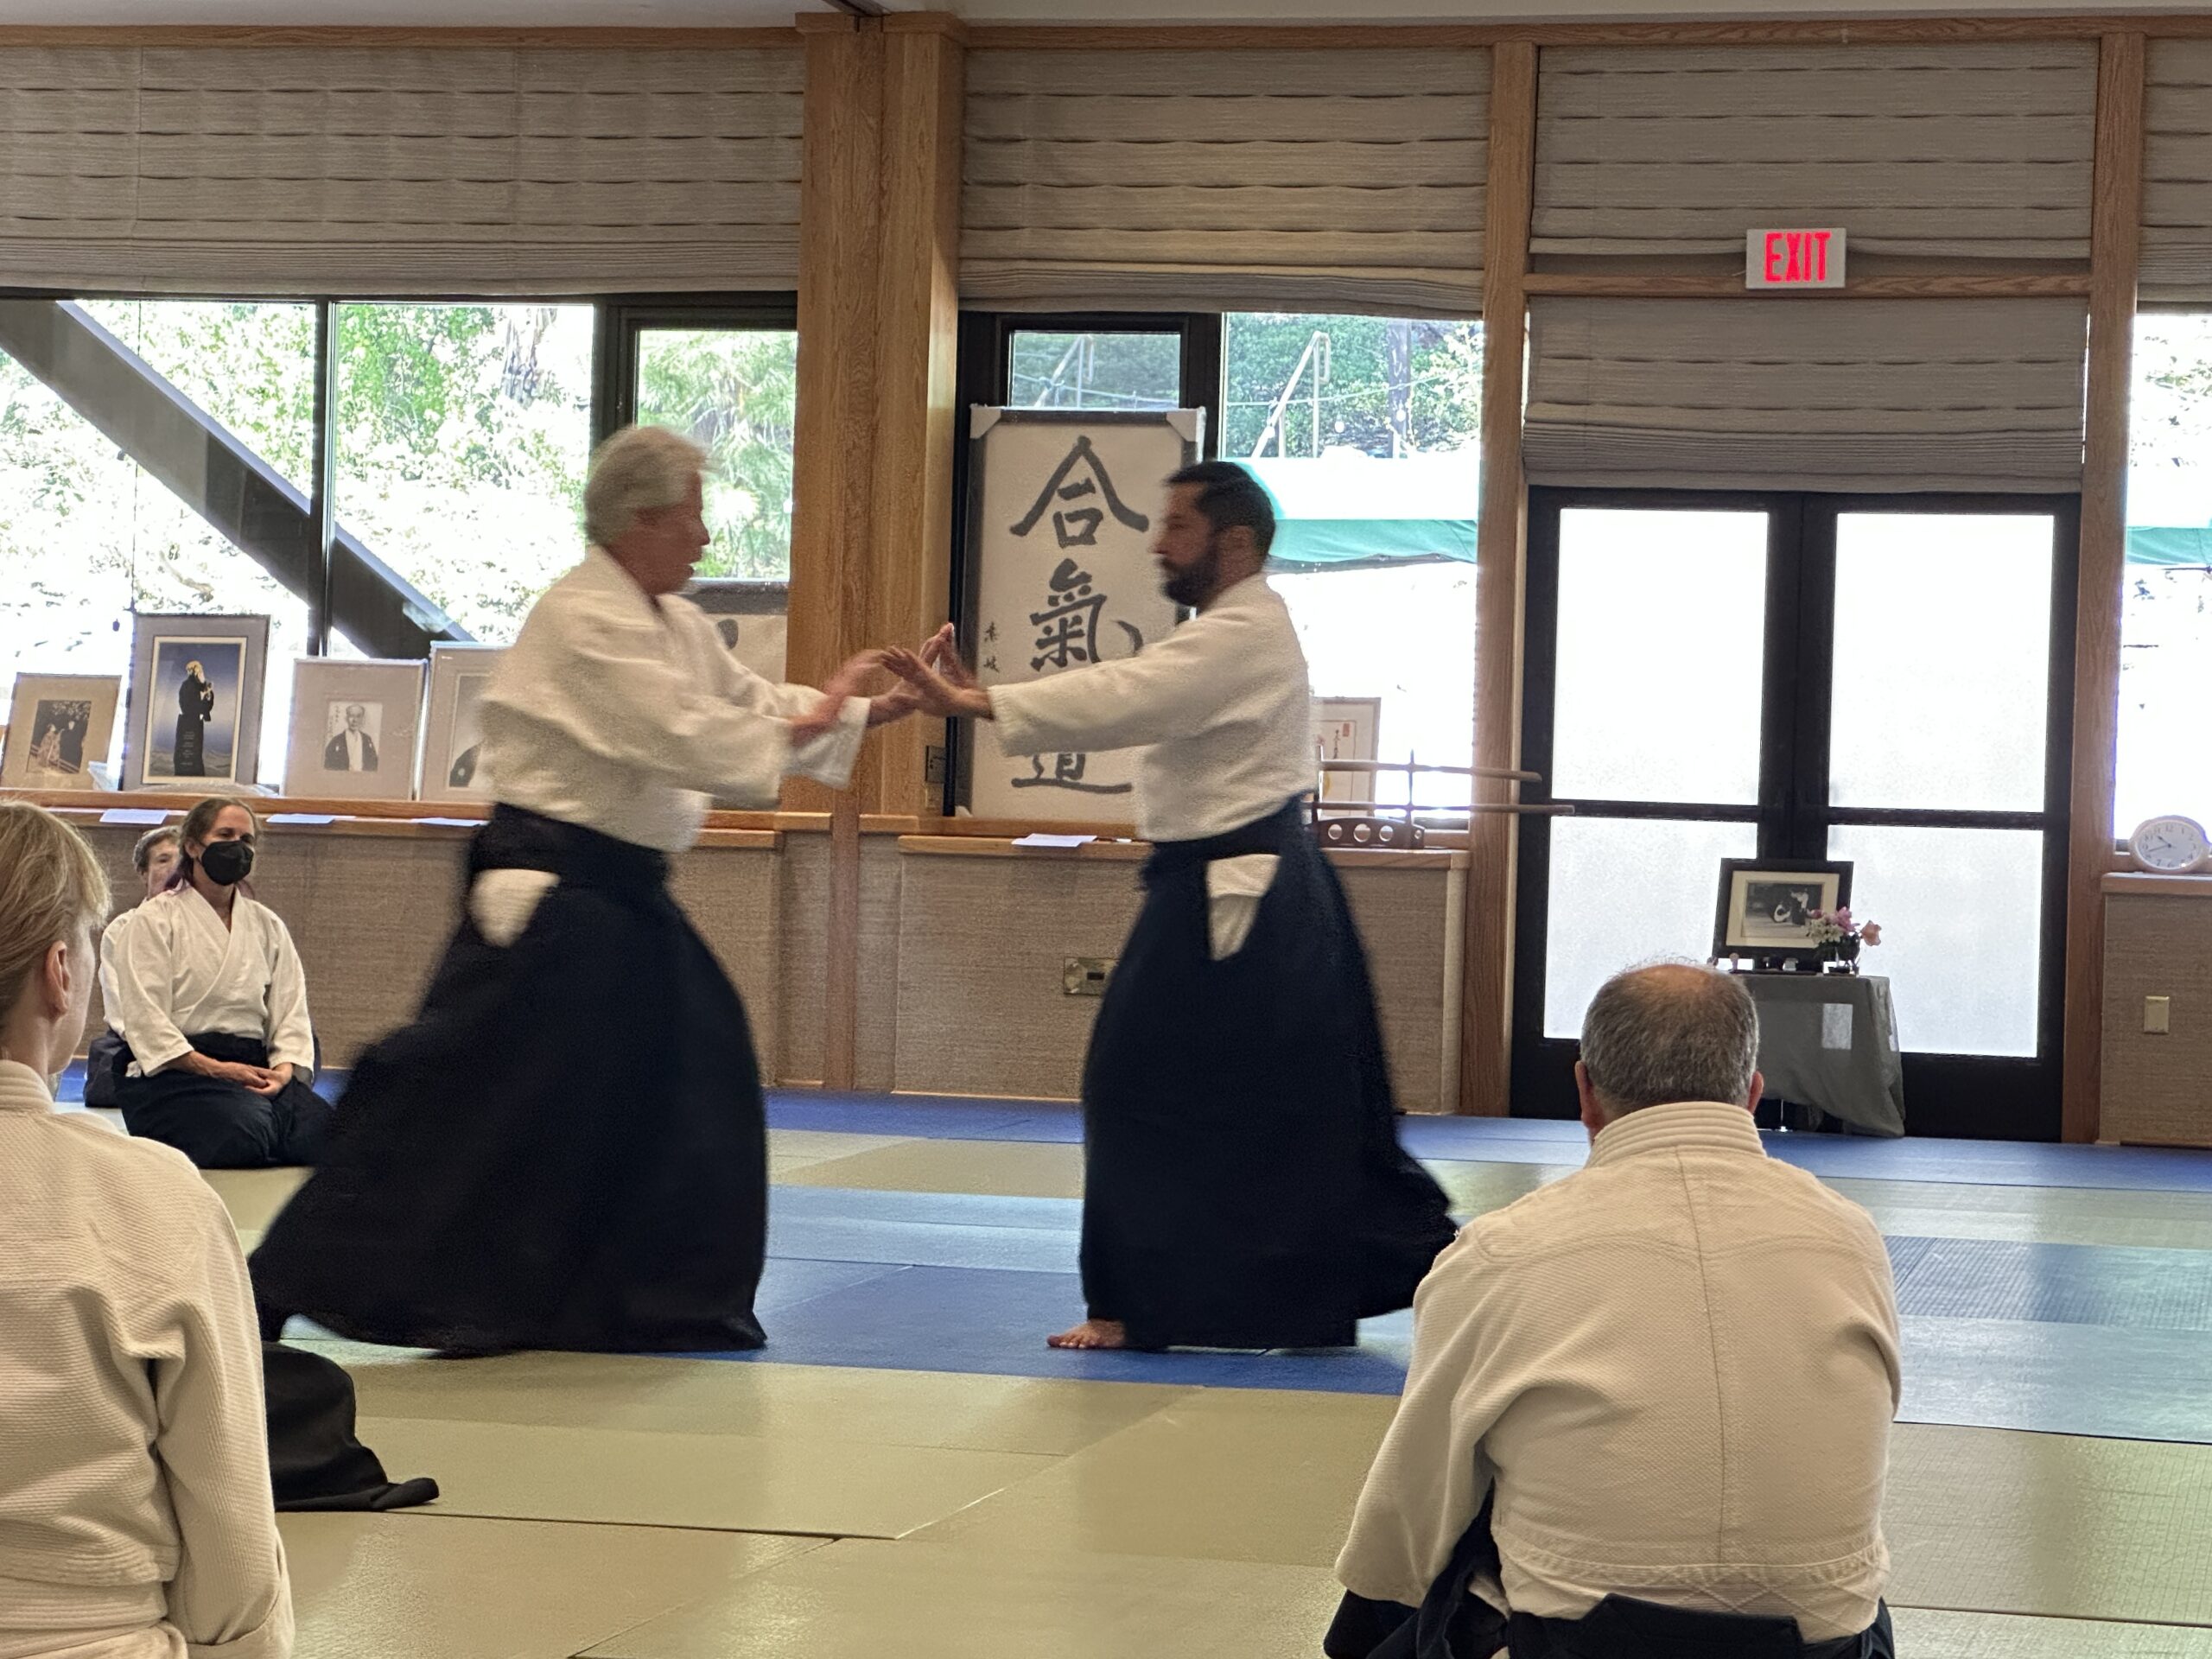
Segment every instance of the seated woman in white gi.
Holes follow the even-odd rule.
[[[332,1109],[309,1088],[315,1047],[300,958],[284,923],[242,887],[254,862],[258,826],[248,808],[235,801],[214,798],[197,804],[181,827],[181,859],[169,888],[136,911],[122,935],[104,955],[101,984],[108,1017],[129,1051],[115,1095],[130,1132],[175,1146],[202,1167],[254,1167],[317,1162]]]
[[[130,1060],[122,1036],[111,1027],[104,1027],[88,1046],[83,1099],[87,1107],[112,1109],[117,1106],[116,1084]],[[166,825],[148,831],[134,846],[131,862],[143,887],[143,903],[166,890],[181,858],[180,833],[176,826]],[[111,920],[102,937],[100,948],[103,964],[137,911],[126,911]]]
[[[230,1659],[283,1659],[293,1650],[293,1618],[283,1553],[276,1527],[252,1305],[237,1238],[219,1198],[174,1151],[118,1135],[94,1116],[54,1112],[49,1087],[82,1035],[95,969],[94,939],[110,894],[98,860],[77,833],[37,807],[0,804],[0,1390],[9,1428],[0,1434],[0,1652],[11,1659],[156,1658],[219,1652]]]

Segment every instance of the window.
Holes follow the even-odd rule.
[[[338,523],[480,641],[510,644],[534,599],[582,555],[581,498],[590,448],[594,309],[588,305],[342,303],[334,308],[337,359],[337,466],[334,494]]]
[[[1182,334],[1179,332],[1024,330],[1012,334],[1007,372],[1009,406],[1100,410],[1160,410],[1181,407]]]
[[[2114,832],[2123,837],[2150,816],[2177,810],[2212,821],[2212,747],[2203,740],[2204,690],[2212,681],[2212,314],[2145,314],[2137,319],[2127,516]]]
[[[1334,315],[1235,314],[1224,319],[1222,454],[1247,463],[1274,493],[1280,516],[1273,581],[1289,605],[1309,660],[1317,698],[1380,698],[1376,759],[1467,767],[1473,756],[1475,569],[1481,335],[1478,323]],[[1468,799],[1467,778],[1379,773],[1368,799],[1451,808]]]
[[[67,340],[36,365],[0,356],[0,688],[19,672],[130,674],[133,613],[251,613],[271,616],[258,778],[281,778],[289,727],[293,659],[308,650],[306,569],[281,582],[267,567],[285,532],[245,518],[241,499],[215,499],[206,444],[233,445],[306,501],[314,434],[314,307],[302,304],[103,301],[61,308],[56,335]],[[74,405],[91,407],[105,423],[131,422],[147,397],[185,404],[191,423],[207,430],[141,462]],[[118,719],[108,763],[119,762],[124,720]],[[250,554],[230,534],[271,540]]]
[[[644,305],[15,300],[0,307],[0,690],[20,671],[129,674],[134,612],[266,613],[271,621],[257,781],[282,780],[295,661],[303,655],[416,656],[436,637],[510,642],[537,594],[580,556],[582,491],[594,432],[639,417],[686,429],[710,451],[707,515],[715,537],[701,572],[747,590],[721,607],[752,652],[779,656],[790,545],[796,347],[789,301],[701,302],[677,296]],[[327,484],[339,537],[325,563],[317,461],[326,418],[335,470]],[[619,363],[601,351],[603,320],[628,346]]]

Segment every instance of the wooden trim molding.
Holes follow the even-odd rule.
[[[2179,875],[2128,871],[2110,873],[2102,877],[2101,890],[2107,896],[2169,897],[2197,899],[2212,899],[2212,875]]]
[[[1656,22],[1533,22],[1484,24],[1271,24],[1128,25],[987,24],[972,27],[969,41],[976,50],[1071,51],[1153,50],[1346,50],[1398,47],[1484,48],[1507,45],[1641,45],[1892,44],[2099,40],[2120,31],[2153,37],[2212,37],[2212,14],[2106,16],[1812,19]]]
[[[1528,247],[1533,207],[1537,62],[1534,46],[1512,42],[1496,48],[1491,79],[1485,243],[1481,448],[1481,516],[1478,532],[1475,766],[1503,771],[1519,768],[1526,498],[1521,450],[1526,327]],[[1515,875],[1519,815],[1499,810],[1470,818],[1463,928],[1459,1112],[1492,1116],[1510,1113]],[[1475,802],[1501,804],[1513,800],[1515,785],[1497,779],[1477,779]]]
[[[651,49],[720,50],[799,48],[802,35],[800,28],[470,27],[205,25],[37,26],[0,26],[0,48],[378,48],[419,49],[494,48],[565,50]]]
[[[2093,289],[2090,273],[2018,273],[1968,272],[1885,273],[1848,281],[1844,288],[1777,293],[1747,290],[1740,273],[1656,273],[1577,271],[1529,274],[1524,291],[1530,296],[1637,298],[1738,298],[1762,302],[1881,298],[2016,298],[2088,296]]]
[[[2126,532],[2125,495],[2144,174],[2144,97],[2147,48],[2141,32],[2104,35],[2099,54],[2083,480],[2076,620],[2063,1026],[2063,1135],[2069,1142],[2098,1139],[2102,1044],[2104,883],[2112,862]]]

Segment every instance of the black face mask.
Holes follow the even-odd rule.
[[[199,866],[211,881],[224,887],[236,886],[251,873],[254,861],[254,849],[251,844],[241,840],[209,842],[199,856]]]

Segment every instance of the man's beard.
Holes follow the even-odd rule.
[[[1220,563],[1217,538],[1210,537],[1204,553],[1192,565],[1168,575],[1163,583],[1164,594],[1177,605],[1195,607],[1211,595],[1217,584]]]

